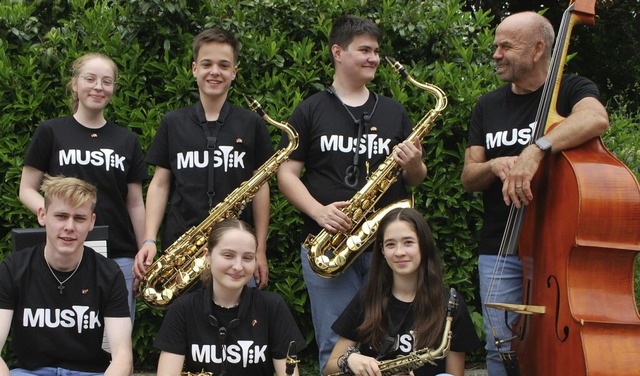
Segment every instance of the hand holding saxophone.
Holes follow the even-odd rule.
[[[408,139],[396,146],[392,155],[394,160],[402,170],[403,177],[407,185],[413,186],[418,184],[423,181],[426,176],[427,170],[425,163],[423,161],[423,151],[420,140],[418,137],[412,139]]]
[[[157,248],[155,243],[149,242],[145,242],[139,250],[135,257],[133,269],[134,275],[137,281],[142,279],[147,268],[152,264],[155,257],[157,253]]]
[[[149,242],[145,241],[142,246],[137,253],[134,259],[133,271],[134,277],[134,283],[133,287],[134,295],[137,299],[140,295],[139,286],[141,282],[148,267],[152,265],[154,259],[156,254],[157,254],[157,250],[155,242]]]
[[[379,366],[379,361],[372,357],[360,354],[361,353],[354,353],[350,355],[345,361],[349,370],[355,375],[373,375],[378,376],[382,375]]]
[[[352,223],[350,218],[341,210],[349,205],[349,201],[338,201],[321,207],[313,217],[313,218],[322,228],[331,233],[346,232],[351,228]]]

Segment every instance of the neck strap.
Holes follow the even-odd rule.
[[[213,207],[213,199],[215,195],[215,182],[214,159],[214,153],[217,146],[217,138],[220,131],[229,112],[230,107],[229,103],[225,101],[220,111],[218,119],[215,121],[216,125],[214,129],[215,134],[211,134],[208,124],[202,102],[198,102],[196,105],[196,112],[199,122],[205,133],[206,137],[206,148],[208,152],[208,187],[207,191],[209,207],[210,211]]]
[[[345,172],[345,176],[344,181],[346,185],[352,188],[357,186],[359,179],[359,155],[360,143],[364,132],[369,130],[369,124],[376,110],[378,102],[378,95],[374,92],[371,91],[374,97],[375,102],[374,103],[373,108],[370,114],[365,111],[362,113],[360,119],[356,119],[348,107],[337,94],[333,86],[328,86],[326,91],[336,97],[358,128],[358,131],[356,141],[355,151],[352,165],[348,166]],[[365,105],[369,101],[369,97],[365,103]]]

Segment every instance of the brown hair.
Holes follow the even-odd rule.
[[[334,63],[333,55],[330,48],[335,44],[346,50],[348,46],[356,36],[363,35],[368,35],[373,37],[377,40],[379,40],[381,36],[381,30],[373,21],[352,15],[343,15],[333,22],[328,41],[330,62]]]
[[[357,330],[362,343],[366,343],[379,351],[385,338],[390,331],[387,318],[389,314],[389,298],[392,294],[393,280],[393,273],[386,261],[383,254],[383,237],[385,230],[390,223],[397,221],[407,222],[415,231],[421,252],[421,262],[418,272],[418,282],[416,294],[412,305],[413,327],[415,334],[415,348],[434,347],[440,339],[446,316],[446,300],[441,261],[430,227],[424,217],[417,210],[409,208],[396,208],[389,212],[380,222],[374,247],[368,281],[364,290],[364,320]]]
[[[77,93],[73,88],[74,83],[78,80],[87,62],[94,59],[101,59],[107,62],[111,66],[114,76],[114,82],[116,82],[118,78],[118,67],[112,59],[101,53],[92,52],[81,56],[74,61],[71,68],[71,72],[72,76],[67,85],[67,91],[71,98],[71,108],[74,114],[78,109],[79,100]],[[114,91],[115,93],[115,86]]]
[[[234,229],[238,229],[246,232],[252,235],[256,239],[255,231],[250,225],[240,219],[230,218],[231,219],[226,219],[214,225],[208,238],[207,247],[207,255],[210,255],[211,251],[217,245],[224,234],[228,231]],[[206,267],[202,273],[200,279],[204,286],[209,286],[212,282],[212,276],[210,268]]]
[[[232,47],[234,56],[234,64],[236,64],[238,60],[238,42],[232,33],[218,28],[211,28],[203,31],[194,38],[192,47],[193,51],[193,61],[197,63],[197,61],[200,49],[204,44],[211,43],[218,43],[227,44]]]

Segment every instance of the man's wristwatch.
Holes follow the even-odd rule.
[[[540,137],[535,141],[535,145],[540,149],[547,155],[551,153],[552,149],[552,145],[550,141],[544,137]]]

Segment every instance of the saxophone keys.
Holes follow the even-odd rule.
[[[196,240],[195,241],[195,247],[190,247],[190,250],[192,250],[195,248],[199,248],[206,244],[207,240],[207,237],[203,235],[202,236],[198,236]]]
[[[362,231],[365,235],[370,236],[374,234],[377,230],[378,226],[378,223],[373,221],[365,221],[362,226]]]
[[[170,289],[164,289],[161,295],[161,298],[163,302],[170,302],[173,298],[173,291]]]
[[[161,280],[165,280],[169,279],[173,276],[174,272],[174,268],[170,268],[168,267],[166,268],[161,270],[161,274],[160,272],[159,275]]]
[[[327,269],[329,266],[330,260],[328,256],[324,255],[321,255],[316,257],[315,262],[318,267],[319,268],[323,270]]]
[[[347,248],[351,251],[356,251],[360,249],[363,243],[361,238],[356,235],[353,235],[348,238],[346,242]]]
[[[190,276],[187,272],[181,271],[180,271],[176,277],[177,281],[176,282],[179,288],[183,288],[187,286],[191,280]]]
[[[158,295],[155,289],[151,288],[148,288],[143,291],[143,295],[146,301],[147,300],[153,300],[155,301]]]
[[[174,263],[173,261],[174,266],[179,267],[183,265],[186,261],[187,260],[185,256],[177,256],[176,258],[175,256]]]
[[[346,264],[347,258],[341,254],[339,254],[334,257],[333,263],[335,267],[340,267]]]
[[[361,213],[359,213],[361,216],[363,211],[367,211],[367,212],[372,208],[373,204],[373,200],[370,198],[363,198],[363,200],[358,211]]]
[[[193,271],[198,274],[204,270],[206,266],[206,260],[202,257],[195,260],[194,259]]]
[[[344,238],[344,234],[340,233],[336,233],[332,238],[330,243],[333,249],[334,249],[340,245],[343,242]]]
[[[309,234],[303,243],[303,245],[302,245],[305,249],[309,250],[311,249],[311,245],[314,243],[315,239],[315,235],[311,234]]]

